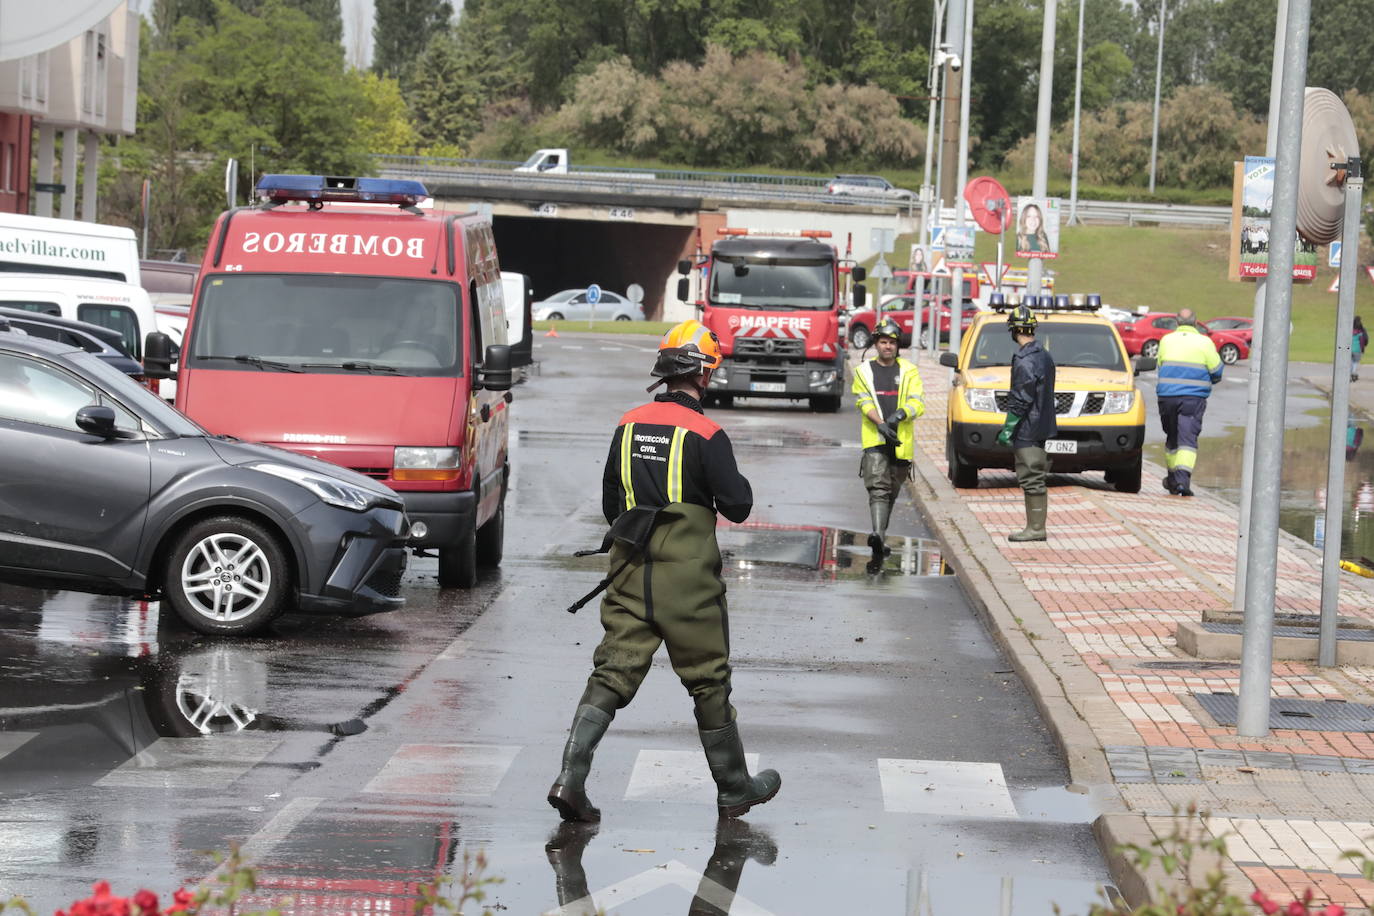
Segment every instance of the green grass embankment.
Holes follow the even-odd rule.
[[[1144,305],[1152,310],[1175,312],[1184,307],[1193,308],[1201,318],[1253,314],[1255,289],[1253,281],[1232,282],[1227,279],[1230,231],[1159,227],[1125,227],[1100,226],[1062,228],[1059,258],[1046,264],[1054,273],[1056,293],[1100,293],[1105,304],[1132,310]],[[1290,360],[1329,362],[1332,356],[1337,295],[1326,291],[1338,272],[1326,265],[1326,251],[1323,247],[1315,281],[1293,284]],[[1374,285],[1361,266],[1357,271],[1356,312],[1368,321],[1374,318]],[[974,260],[992,262],[996,261],[996,238],[978,233]],[[894,252],[886,256],[893,267],[903,267],[915,235],[898,237]],[[1362,239],[1359,264],[1370,263],[1368,240]],[[1025,260],[1006,257],[1011,266],[1025,267]],[[870,299],[878,283],[867,280]],[[1012,249],[1014,238],[1007,236],[1007,251]],[[865,263],[870,269],[875,258]]]
[[[536,320],[531,322],[532,329],[542,336],[552,327],[556,327],[557,333],[562,334],[568,332],[589,332],[601,334],[641,334],[661,336],[674,326],[674,322],[646,321],[594,321],[562,320],[554,322]]]

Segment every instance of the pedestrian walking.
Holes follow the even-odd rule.
[[[1359,316],[1355,316],[1353,321],[1352,344],[1351,381],[1357,380],[1359,367],[1363,352],[1368,349],[1369,336]]]
[[[561,770],[547,797],[565,821],[597,821],[601,816],[584,791],[594,752],[616,712],[632,701],[660,645],[666,642],[672,666],[692,698],[701,742],[717,789],[718,814],[734,818],[775,797],[782,780],[771,768],[750,776],[730,697],[729,630],[716,527],[716,512],[737,523],[747,519],[754,503],[749,482],[738,470],[730,439],[718,425],[703,415],[700,401],[713,371],[722,361],[719,339],[699,322],[689,319],[672,328],[662,339],[651,375],[658,379],[648,390],[666,383],[667,391],[623,416],[612,439],[602,481],[602,508],[610,527],[600,550],[610,552],[610,573],[596,590],[568,609],[574,611],[605,587],[600,613],[605,635],[593,655],[593,669],[578,705],[563,753]]]
[[[875,327],[874,340],[877,356],[858,365],[851,386],[861,418],[861,454],[860,474],[868,493],[872,529],[868,541],[872,554],[869,566],[875,571],[880,568],[887,551],[885,539],[892,508],[910,471],[914,452],[914,420],[925,413],[922,382],[916,365],[899,357],[900,328],[892,318],[885,318]]]
[[[1054,360],[1034,336],[1038,320],[1029,306],[1017,305],[1008,315],[1007,326],[1018,348],[1012,357],[1010,383],[1005,421],[996,438],[998,444],[1013,448],[1016,477],[1023,493],[1027,525],[1022,530],[1008,535],[1009,542],[1047,541],[1046,524],[1048,505],[1047,479],[1049,466],[1045,442],[1057,433],[1054,390],[1056,369]]]
[[[1170,494],[1192,497],[1191,478],[1196,462],[1198,440],[1208,399],[1213,387],[1222,379],[1223,365],[1212,339],[1197,330],[1195,312],[1184,307],[1177,316],[1178,328],[1161,338],[1158,351],[1158,380],[1156,389],[1161,422],[1166,438],[1166,465],[1168,472],[1161,482]]]

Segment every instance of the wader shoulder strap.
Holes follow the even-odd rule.
[[[598,583],[596,587],[566,609],[570,613],[576,613],[588,602],[607,588],[631,562],[643,553],[662,507],[634,506],[622,513],[609,528],[599,549],[575,551],[574,556],[581,557],[609,552],[617,539],[632,548],[626,559]]]

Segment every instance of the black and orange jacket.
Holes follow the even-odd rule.
[[[752,508],[752,491],[748,480],[739,472],[730,440],[718,424],[704,416],[697,400],[681,393],[659,394],[654,401],[625,413],[614,435],[603,475],[603,514],[611,524],[621,513],[636,506],[662,507],[677,502],[692,503],[718,512],[733,522],[744,522]]]

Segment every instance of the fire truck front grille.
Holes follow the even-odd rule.
[[[756,357],[761,356],[785,358],[805,356],[805,341],[798,338],[770,338],[736,337],[734,343],[736,355]]]

